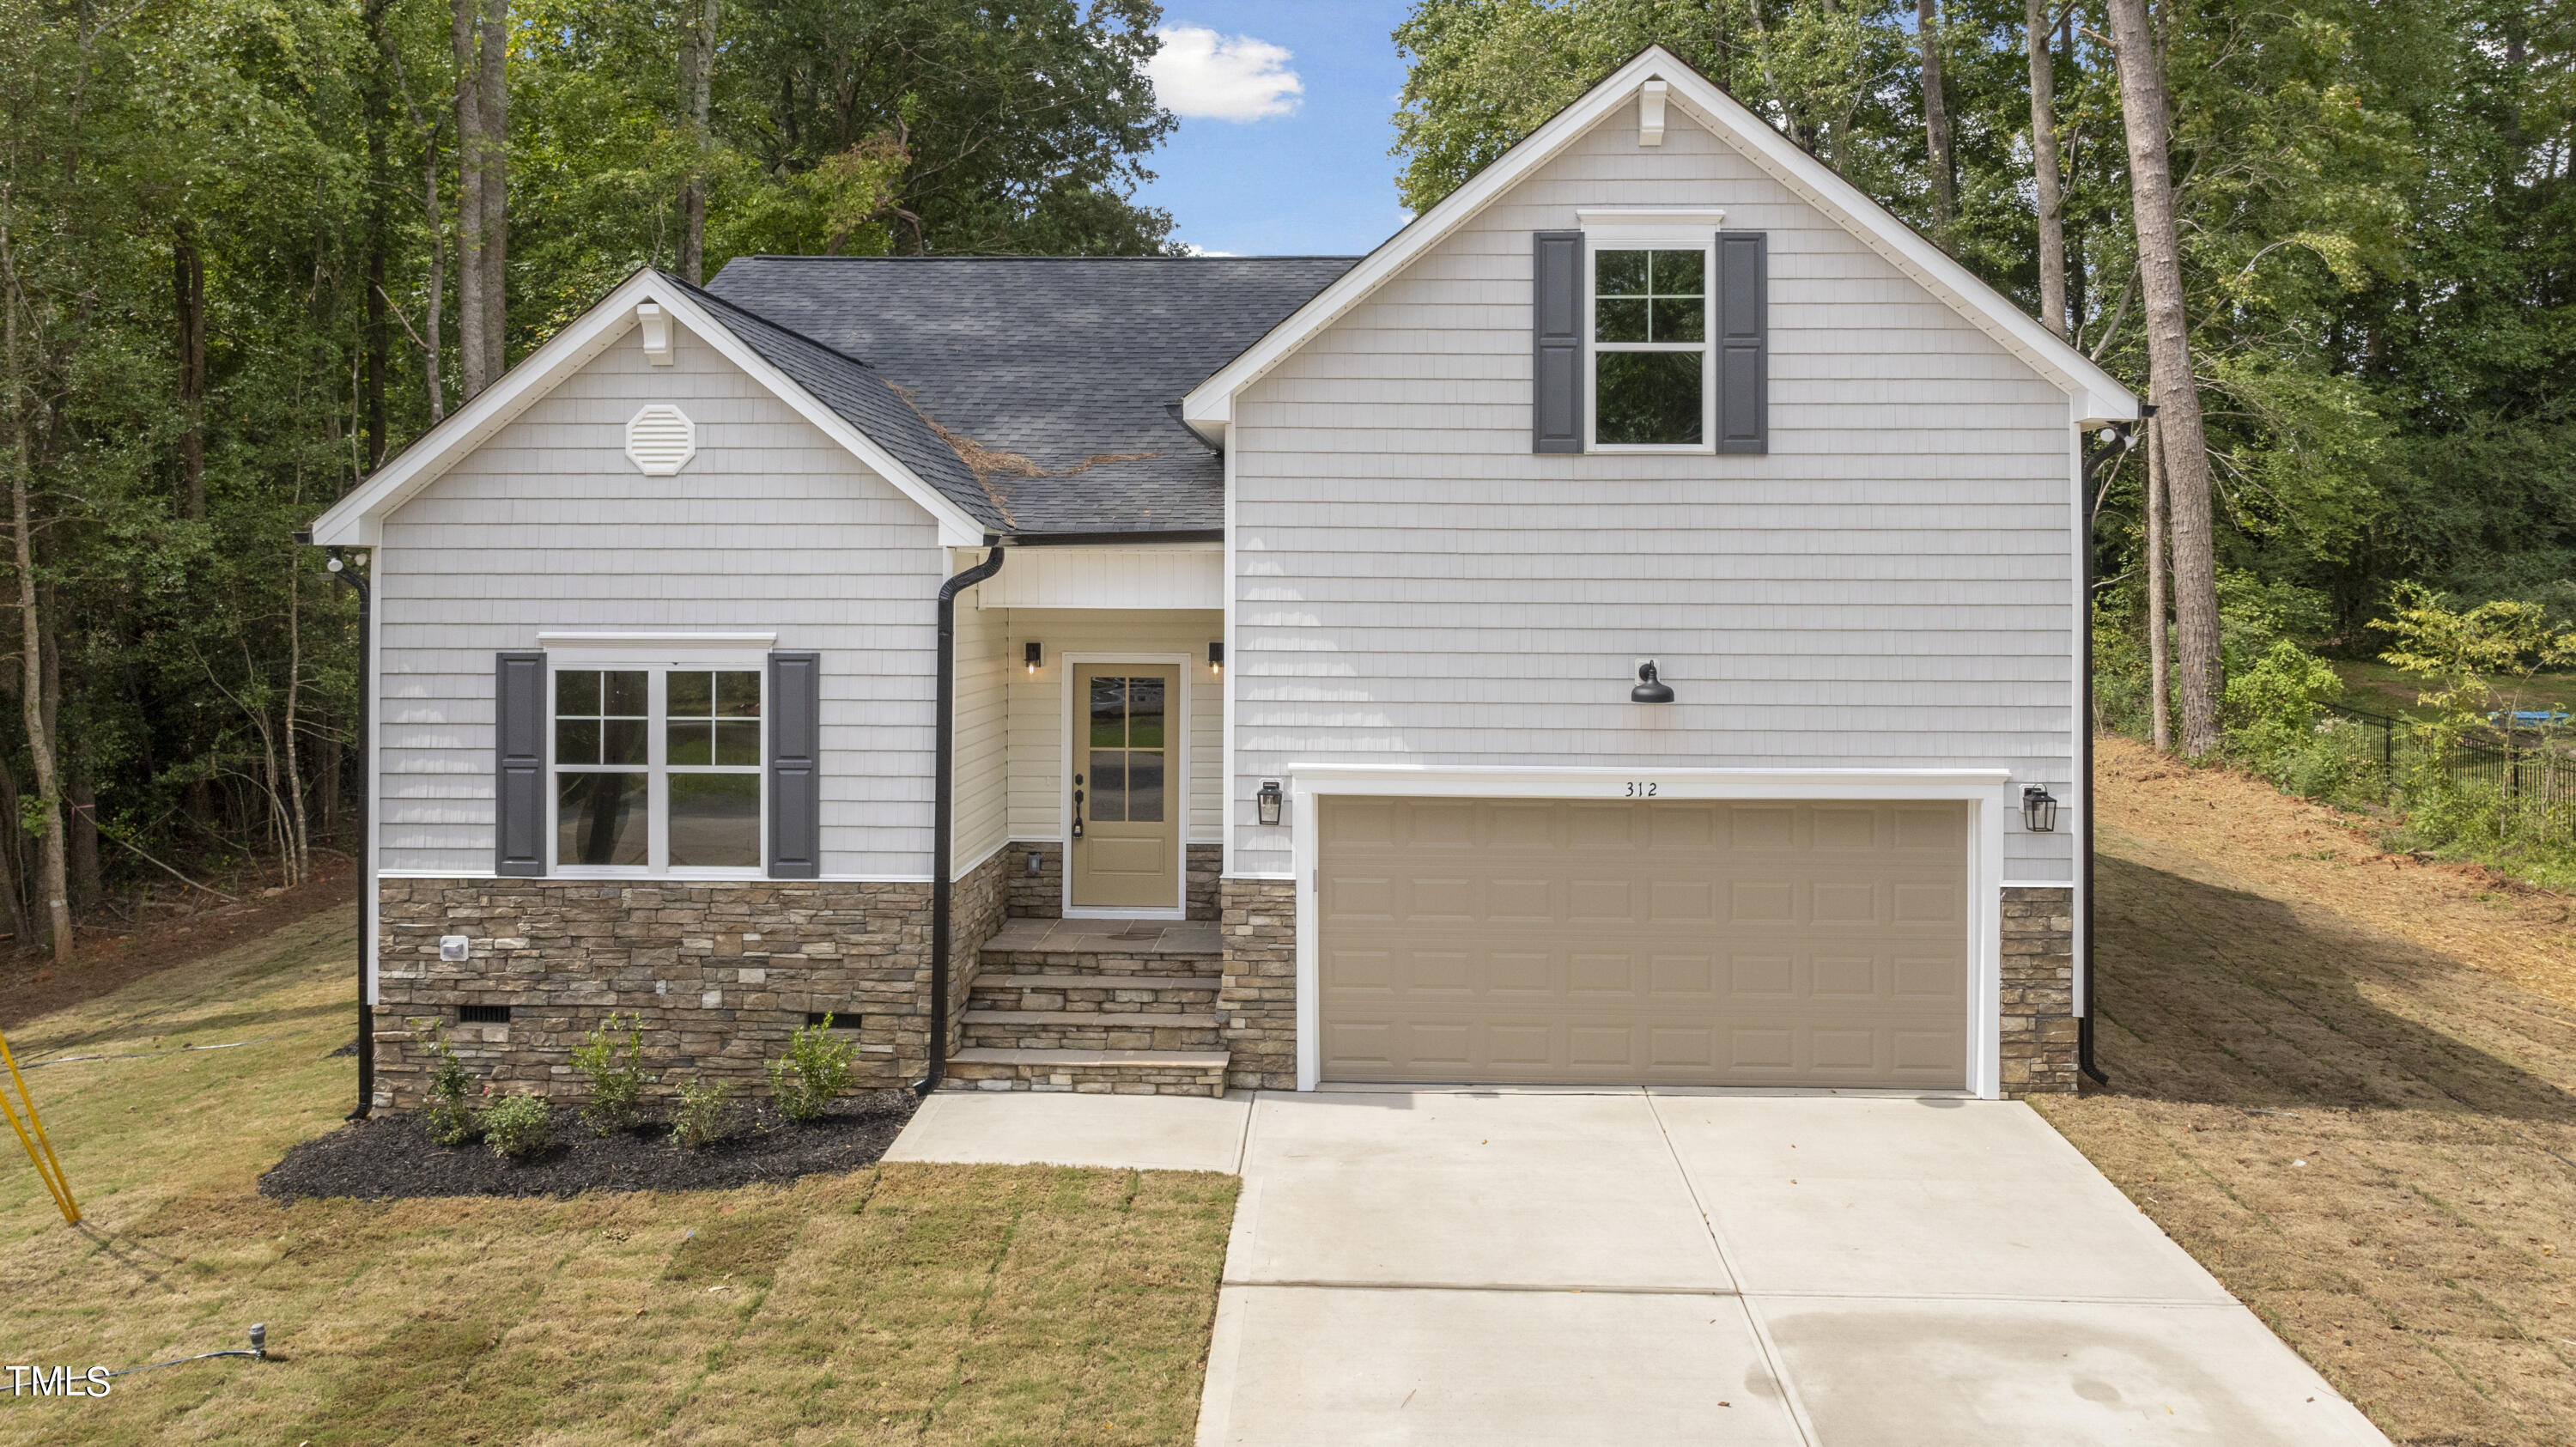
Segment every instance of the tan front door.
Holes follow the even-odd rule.
[[[1068,848],[1068,904],[1078,908],[1169,910],[1180,906],[1182,855],[1178,781],[1172,768],[1172,745],[1180,729],[1178,668],[1168,665],[1084,664],[1074,672],[1073,837]]]
[[[1898,1086],[1960,1088],[1966,1084],[1968,817],[1964,804],[1327,798],[1320,816],[1321,1071],[1326,1080]]]

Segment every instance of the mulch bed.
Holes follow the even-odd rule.
[[[349,1124],[296,1146],[258,1182],[260,1193],[281,1202],[310,1197],[380,1199],[471,1196],[564,1198],[585,1191],[726,1189],[862,1168],[880,1160],[918,1104],[909,1091],[894,1090],[847,1098],[814,1122],[788,1122],[765,1102],[742,1109],[734,1137],[693,1151],[670,1143],[666,1126],[657,1124],[603,1138],[582,1123],[575,1109],[555,1108],[549,1147],[527,1161],[507,1161],[479,1142],[451,1148],[432,1143],[417,1114],[388,1114]]]

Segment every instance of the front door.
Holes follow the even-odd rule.
[[[1170,766],[1179,692],[1177,666],[1104,664],[1078,665],[1073,679],[1075,716],[1071,839],[1068,849],[1068,903],[1075,908],[1169,910],[1179,906],[1182,857],[1177,781]]]

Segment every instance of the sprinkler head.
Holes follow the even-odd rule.
[[[263,1359],[265,1358],[265,1339],[266,1331],[264,1323],[253,1323],[249,1329],[248,1335],[251,1349],[253,1353]]]

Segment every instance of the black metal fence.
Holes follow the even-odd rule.
[[[2465,794],[2493,800],[2507,811],[2537,815],[2547,834],[2576,841],[2576,755],[2570,755],[2568,730],[2557,726],[2527,727],[2515,724],[2455,742],[2441,762],[2453,788]],[[2371,758],[2371,781],[2383,801],[2393,794],[2399,777],[2401,753],[2410,764],[2420,755],[2411,720],[2330,703],[2321,705],[2329,715],[2376,737],[2363,752]]]

